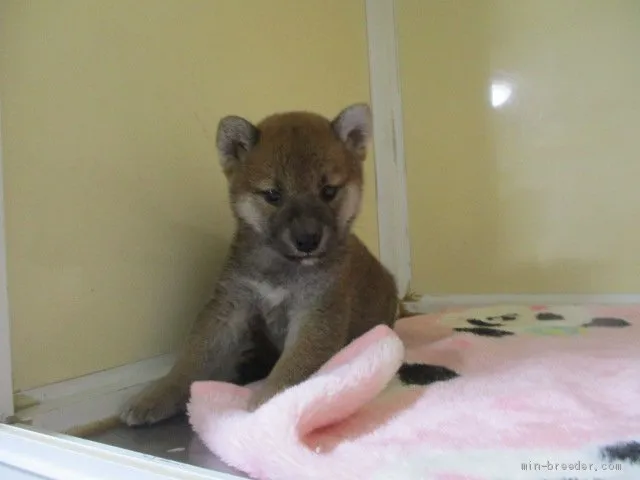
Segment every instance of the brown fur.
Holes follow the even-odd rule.
[[[255,408],[285,388],[303,381],[349,342],[378,324],[393,325],[400,309],[394,279],[350,230],[359,210],[363,184],[362,166],[371,129],[369,109],[364,105],[355,105],[344,110],[332,121],[313,113],[293,112],[269,116],[256,126],[239,117],[227,117],[220,122],[218,138],[222,167],[229,181],[230,204],[237,220],[237,228],[228,258],[213,296],[196,321],[186,345],[173,370],[164,378],[150,387],[124,409],[121,418],[130,425],[153,423],[184,409],[192,381],[211,378],[224,381],[247,382],[266,376],[264,384],[251,401],[251,408]]]

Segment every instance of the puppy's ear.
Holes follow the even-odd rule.
[[[367,147],[372,134],[372,117],[370,107],[366,104],[354,104],[342,110],[332,122],[332,127],[340,139],[344,142],[348,149],[358,156],[362,160],[366,159]]]
[[[220,120],[217,131],[216,142],[221,165],[225,173],[229,173],[243,161],[251,149],[255,146],[259,139],[259,130],[250,122],[242,117],[234,116],[226,116]]]

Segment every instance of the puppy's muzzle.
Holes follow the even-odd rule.
[[[317,251],[323,243],[324,233],[324,226],[318,221],[312,218],[300,218],[293,221],[290,228],[290,231],[292,243],[296,251],[304,255],[310,255]]]

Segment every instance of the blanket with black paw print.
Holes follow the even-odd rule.
[[[200,382],[193,385],[189,411],[191,424],[205,445],[224,461],[259,479],[403,480],[640,479],[640,307],[498,306],[484,308],[460,309],[399,320],[394,331],[380,326],[354,341],[307,381],[283,392],[252,413],[245,409],[252,389],[216,382]]]

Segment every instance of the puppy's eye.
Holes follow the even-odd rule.
[[[324,201],[328,202],[333,200],[336,196],[338,192],[339,188],[336,186],[326,185],[322,188],[321,193],[321,197]]]
[[[278,205],[281,201],[281,193],[276,189],[271,189],[260,192],[266,202],[272,205]]]

